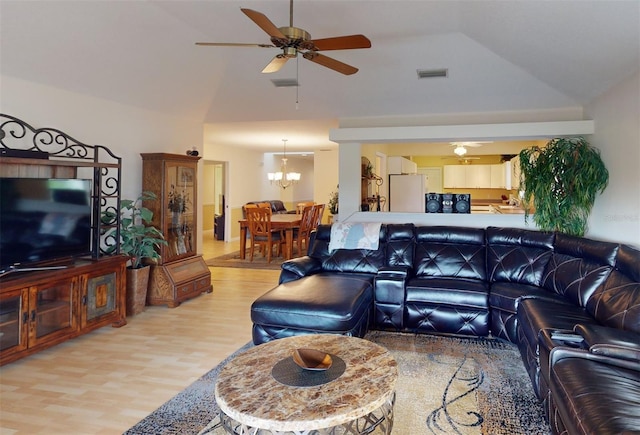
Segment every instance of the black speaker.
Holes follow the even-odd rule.
[[[445,193],[443,194],[442,195],[442,213],[453,213],[454,201],[454,194],[449,193]]]
[[[425,213],[438,213],[442,212],[442,208],[441,195],[437,193],[426,193],[425,196]]]
[[[454,213],[470,213],[470,194],[456,194],[454,198]]]

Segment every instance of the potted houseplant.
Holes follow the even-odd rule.
[[[336,215],[338,214],[339,194],[338,189],[338,185],[336,189],[336,190],[332,192],[331,192],[329,201],[328,205],[329,211],[331,215]]]
[[[127,315],[134,315],[143,311],[146,301],[148,282],[150,269],[149,262],[154,262],[161,258],[157,248],[166,242],[161,232],[150,224],[154,213],[147,208],[142,206],[142,202],[158,199],[154,193],[145,191],[136,200],[122,199],[120,203],[120,239],[119,244],[121,253],[129,257],[130,263],[127,269]],[[115,221],[114,213],[106,210],[103,214],[103,222],[111,222]],[[106,252],[111,253],[116,251],[117,246],[113,245]],[[116,229],[112,228],[111,233],[115,237]]]
[[[599,150],[593,147],[582,137],[554,138],[543,149],[536,146],[524,149],[520,152],[521,186],[524,190],[525,220],[529,217],[530,205],[533,205],[533,220],[542,231],[556,231],[578,236],[586,234],[588,219],[597,194],[602,193],[607,186],[609,174],[600,156]]]

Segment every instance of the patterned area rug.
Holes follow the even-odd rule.
[[[279,270],[283,261],[283,257],[272,257],[271,263],[267,262],[266,258],[259,253],[255,252],[253,262],[249,260],[248,250],[245,259],[240,259],[240,251],[227,254],[204,261],[208,266],[215,267],[247,268],[252,269],[260,269]]]
[[[366,338],[389,349],[398,363],[399,375],[396,400],[393,433],[401,435],[418,434],[549,434],[550,430],[544,419],[544,411],[536,399],[516,346],[500,340],[477,338],[458,338],[373,331]],[[221,368],[234,354],[125,433],[129,435],[140,434],[198,434],[221,435],[226,432],[217,427],[217,408],[214,397],[215,380]],[[249,348],[251,343],[236,351],[236,354]]]

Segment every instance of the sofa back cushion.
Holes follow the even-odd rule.
[[[315,236],[311,238],[312,242],[309,251],[309,256],[319,259],[322,265],[322,270],[330,272],[357,273],[377,273],[380,268],[386,265],[386,225],[382,225],[380,231],[379,247],[377,250],[357,249],[337,249],[329,252],[329,247],[331,232],[331,225],[319,225],[316,230]]]
[[[640,251],[625,245],[621,245],[618,251],[615,268],[602,286],[597,289],[589,299],[586,306],[588,312],[602,324],[610,327],[632,331],[640,334]]]
[[[401,267],[411,268],[413,264],[415,239],[414,224],[388,224],[386,227],[386,266]]]
[[[287,210],[282,200],[271,200],[268,202],[270,202],[272,210],[273,213],[280,214],[287,213]]]
[[[416,241],[413,266],[416,277],[441,277],[464,278],[486,280],[486,254],[485,233],[484,229],[447,226],[415,226],[415,233]]]
[[[486,231],[487,245],[487,271],[490,282],[510,282],[537,286],[541,285],[544,271],[553,251],[554,233],[512,228],[487,227]]]
[[[554,252],[549,261],[544,273],[542,285],[546,289],[561,295],[574,304],[585,307],[587,301],[593,294],[605,281],[613,269],[619,245],[612,243],[593,240],[557,233],[554,244]]]

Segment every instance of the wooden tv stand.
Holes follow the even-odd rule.
[[[59,130],[52,128],[36,128],[14,116],[0,113],[0,178],[79,178],[92,180],[92,197],[93,217],[91,225],[91,259],[79,260],[67,268],[50,270],[13,272],[0,277],[0,365],[16,360],[108,324],[118,327],[126,325],[126,256],[105,256],[108,247],[116,243],[109,235],[109,229],[120,226],[120,214],[107,223],[101,217],[106,210],[120,210],[121,159],[104,146],[86,144]],[[118,245],[115,253],[121,252]]]
[[[21,272],[17,271],[3,277],[0,281],[0,365],[14,361],[111,323],[115,327],[120,327],[126,324],[126,257],[117,255],[96,260],[78,260],[75,264],[63,269]]]

